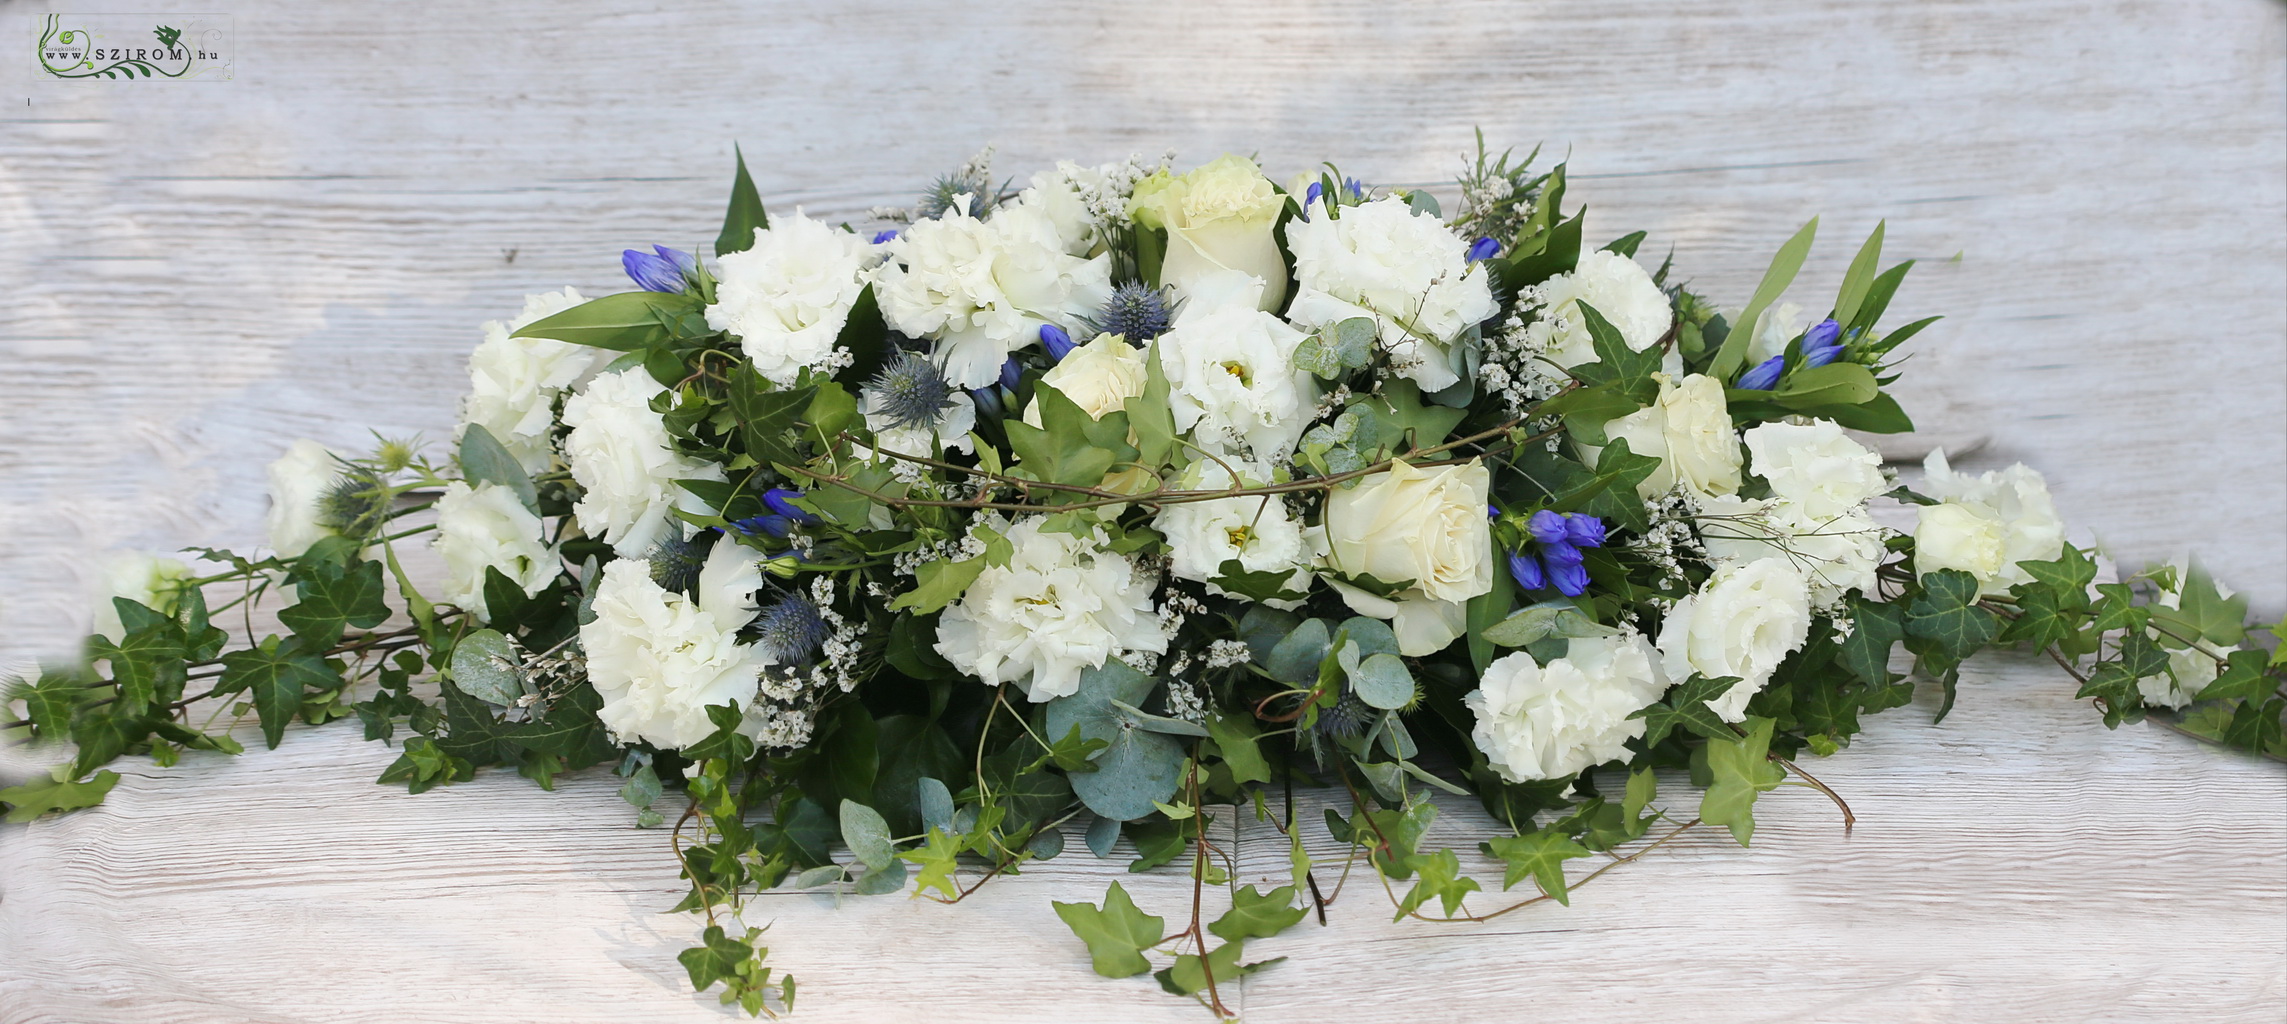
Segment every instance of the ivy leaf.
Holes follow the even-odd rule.
[[[1860,679],[1875,686],[1887,686],[1898,678],[1887,666],[1894,645],[1905,637],[1904,612],[1896,603],[1882,603],[1853,598],[1850,603],[1854,626],[1851,635],[1840,641],[1837,662]]]
[[[1527,877],[1532,877],[1540,890],[1562,904],[1569,905],[1568,886],[1562,864],[1564,860],[1591,856],[1591,851],[1573,839],[1571,835],[1551,827],[1521,835],[1496,839],[1480,845],[1488,855],[1506,862],[1503,889],[1508,889]],[[1632,821],[1641,807],[1640,802],[1635,809],[1624,813]],[[1637,786],[1632,778],[1629,784],[1631,795]]]
[[[1202,968],[1200,957],[1194,954],[1181,954],[1173,965],[1154,973],[1164,991],[1174,995],[1195,995],[1207,988],[1207,970]],[[1242,965],[1237,962],[1242,950],[1242,943],[1230,942],[1208,953],[1205,968],[1210,969],[1217,985],[1221,985],[1281,961],[1283,957]]]
[[[1099,483],[1117,459],[1113,451],[1093,444],[1088,435],[1097,422],[1053,387],[1039,384],[1033,392],[1033,408],[1041,410],[1042,427],[1036,427],[1014,418],[1003,421],[1010,447],[1024,469],[1041,481],[1090,487]]]
[[[167,704],[181,697],[187,678],[186,654],[182,628],[177,622],[127,598],[113,599],[126,630],[118,644],[100,635],[90,637],[88,654],[92,659],[109,661],[117,691],[114,713],[124,717],[138,717],[155,704]]]
[[[1288,584],[1295,574],[1292,570],[1247,571],[1240,559],[1226,559],[1217,569],[1217,574],[1211,582],[1225,591],[1251,601],[1282,600],[1298,600],[1308,596],[1304,592],[1289,590]]]
[[[2119,661],[2109,661],[2097,665],[2091,670],[2085,683],[2076,693],[2076,699],[2098,699],[2106,705],[2106,723],[2108,727],[2117,727],[2129,710],[2139,708],[2141,701],[2137,683],[2138,677]]]
[[[719,981],[736,980],[740,974],[740,967],[755,956],[750,937],[746,942],[730,937],[721,925],[708,925],[702,936],[702,945],[684,950],[677,958],[685,967],[696,991],[703,991]]]
[[[1407,858],[1408,865],[1417,876],[1416,884],[1401,901],[1398,912],[1392,920],[1403,920],[1407,915],[1416,911],[1432,897],[1438,899],[1445,916],[1449,918],[1460,908],[1468,893],[1482,891],[1477,880],[1461,875],[1457,855],[1450,848],[1426,855],[1414,855]]]
[[[2083,612],[2070,606],[2071,602],[2052,587],[2040,584],[2019,584],[2010,588],[2021,614],[2004,628],[2000,638],[2003,642],[2024,642],[2038,649],[2044,649],[2076,635]],[[2084,595],[2079,602],[2084,609],[2087,603]]]
[[[347,625],[366,629],[384,621],[390,612],[384,601],[383,566],[380,562],[360,562],[336,575],[320,572],[308,575],[297,574],[299,601],[277,613],[280,622],[293,630],[305,649],[320,652],[339,642]]]
[[[710,722],[717,728],[707,738],[685,749],[683,757],[694,762],[711,759],[724,759],[735,765],[742,764],[753,757],[756,748],[752,739],[737,732],[745,717],[737,707],[727,704],[708,706],[707,711]]]
[[[1693,733],[1712,738],[1728,738],[1736,734],[1710,706],[1709,702],[1719,698],[1741,680],[1736,677],[1709,677],[1696,675],[1671,691],[1664,702],[1650,705],[1630,715],[1631,719],[1642,718],[1646,723],[1644,741],[1647,749],[1663,742],[1674,728],[1681,726]]]
[[[2201,566],[2194,564],[2188,568],[2179,590],[2178,607],[2171,616],[2212,643],[2224,646],[2238,645],[2245,638],[2248,598],[2244,595],[2223,597],[2213,579]]]
[[[284,727],[301,708],[305,690],[329,690],[340,682],[339,675],[324,660],[301,649],[296,642],[281,643],[280,637],[270,636],[255,647],[229,653],[222,658],[222,672],[217,689],[218,694],[250,691],[267,747],[275,749],[281,741]],[[377,568],[379,563],[365,563]]]
[[[2096,618],[2092,628],[2100,632],[2122,630],[2132,633],[2141,633],[2149,623],[2151,612],[2149,607],[2134,605],[2132,587],[2128,583],[2096,584],[2099,597],[2094,606]]]
[[[758,461],[768,464],[792,464],[801,461],[789,438],[795,427],[815,399],[816,387],[779,389],[754,369],[751,362],[742,362],[731,371],[726,383],[726,395],[733,415],[741,425],[740,436],[748,454]]]
[[[1263,783],[1272,780],[1271,769],[1261,753],[1257,740],[1258,731],[1251,717],[1218,712],[1208,719],[1207,728],[1235,782],[1242,783]]]
[[[0,790],[0,805],[6,805],[8,810],[3,820],[9,823],[28,822],[49,812],[65,812],[99,805],[120,779],[119,773],[103,769],[85,782],[70,781],[68,773],[63,777],[51,777]]]
[[[1094,969],[1100,975],[1113,978],[1129,977],[1150,970],[1150,964],[1142,955],[1142,950],[1156,946],[1163,937],[1164,919],[1140,912],[1122,886],[1116,881],[1111,884],[1101,908],[1084,902],[1071,903],[1053,902],[1055,912],[1088,947]]]
[[[918,569],[916,587],[892,600],[888,606],[890,611],[909,611],[923,615],[935,613],[959,598],[987,566],[986,559],[981,556],[957,561],[938,561],[925,564]]]
[[[1180,468],[1183,462],[1176,444],[1177,431],[1172,417],[1171,388],[1159,358],[1158,342],[1154,341],[1146,355],[1146,385],[1141,395],[1128,399],[1123,406],[1135,435],[1140,461],[1148,465],[1171,465]]]
[[[25,705],[24,717],[19,721],[29,724],[35,736],[58,737],[66,734],[77,710],[94,698],[89,681],[76,672],[44,668],[35,681],[16,680],[0,692],[0,709],[6,708],[11,702],[22,701]]]
[[[919,866],[919,872],[915,880],[916,893],[934,888],[948,899],[959,899],[960,893],[954,878],[958,855],[963,847],[963,842],[940,827],[933,826],[928,829],[925,845],[896,854],[900,858]]]
[[[2094,579],[2098,567],[2076,547],[2067,544],[2058,559],[2045,561],[2029,560],[2016,563],[2037,583],[2059,592],[2059,605],[2076,610],[2085,610],[2088,606],[2087,591]]]
[[[1664,352],[1659,346],[1648,346],[1640,351],[1629,347],[1623,335],[1600,312],[1586,302],[1577,302],[1576,307],[1591,338],[1597,362],[1573,368],[1573,376],[1589,385],[1617,383],[1628,391],[1639,391],[1652,382],[1651,375],[1660,368]]]
[[[1940,674],[1947,696],[1933,720],[1941,722],[1953,706],[1958,663],[1999,636],[1999,619],[1991,612],[1976,605],[1979,584],[1968,572],[1948,569],[1930,573],[1921,578],[1922,591],[1908,604],[1906,616],[1907,645],[1933,674]]]
[[[1233,894],[1233,906],[1207,927],[1216,936],[1235,943],[1245,939],[1272,937],[1302,920],[1308,913],[1307,908],[1293,905],[1297,890],[1293,885],[1279,887],[1266,894],[1259,892],[1257,886],[1249,884]]]
[[[2268,697],[2278,689],[2280,679],[2265,673],[2267,657],[2260,649],[2243,649],[2230,652],[2225,667],[2218,677],[2198,694],[2200,700],[2234,699],[2258,701]]]
[[[1775,722],[1769,718],[1749,717],[1746,735],[1728,739],[1709,740],[1704,749],[1713,781],[1703,795],[1699,817],[1709,824],[1726,826],[1742,846],[1748,845],[1755,826],[1752,809],[1758,794],[1777,787],[1784,778],[1784,771],[1767,759]]]

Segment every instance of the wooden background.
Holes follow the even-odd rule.
[[[1643,227],[1711,297],[1741,304],[1772,249],[1813,213],[1825,230],[1801,292],[1821,302],[1873,221],[1888,218],[1891,253],[1923,259],[1892,309],[1949,317],[1917,340],[1903,396],[1938,440],[1991,439],[1970,469],[2023,460],[2048,473],[2064,516],[2130,565],[2193,549],[2274,616],[2287,597],[2287,9],[2273,0],[1528,2],[589,3],[363,4],[233,2],[237,79],[213,84],[34,82],[27,63],[43,3],[0,4],[0,396],[0,669],[67,650],[84,622],[90,560],[105,549],[258,542],[263,464],[297,436],[356,447],[368,431],[447,437],[476,328],[542,287],[618,290],[617,250],[658,241],[698,249],[714,234],[737,140],[771,204],[838,220],[906,196],[989,140],[1017,176],[1053,158],[1255,151],[1280,179],[1325,158],[1376,183],[1447,179],[1472,135],[1567,151],[1598,239]],[[1259,945],[1295,961],[1245,982],[1248,1020],[2281,1020],[2287,1008],[2287,776],[2145,726],[2108,734],[2053,670],[2003,657],[1974,668],[1957,715],[1933,730],[1926,705],[1885,715],[1856,747],[1814,769],[1853,800],[1862,824],[1844,836],[1824,800],[1796,789],[1770,797],[1753,852],[1701,836],[1598,881],[1574,900],[1477,926],[1389,925],[1382,897],[1354,886],[1332,920]],[[690,934],[662,834],[634,830],[608,779],[572,778],[551,796],[509,776],[413,798],[369,783],[393,754],[349,727],[292,731],[281,750],[126,771],[104,809],[0,832],[0,1021],[721,1021],[672,960]],[[1204,1015],[1143,981],[1100,981],[1046,904],[1096,895],[1120,866],[1079,852],[949,909],[901,899],[764,898],[779,961],[803,977],[803,1020],[1198,1020]],[[1283,849],[1250,822],[1233,838],[1249,878],[1282,872]],[[1147,911],[1178,914],[1180,877],[1127,877]]]

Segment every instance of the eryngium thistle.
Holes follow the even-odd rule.
[[[1170,313],[1164,293],[1139,283],[1126,283],[1116,288],[1109,299],[1090,324],[1100,332],[1120,334],[1132,344],[1145,345],[1169,329]]]
[[[803,665],[813,660],[830,633],[830,627],[815,604],[807,597],[797,593],[788,595],[765,607],[745,631],[757,648],[779,666]]]
[[[917,219],[937,219],[954,209],[959,196],[966,194],[972,197],[967,210],[971,217],[982,218],[997,205],[998,196],[988,177],[981,175],[968,175],[957,172],[939,176],[921,196],[916,209]]]
[[[1346,686],[1344,692],[1333,707],[1321,709],[1312,728],[1320,739],[1353,738],[1361,734],[1377,713],[1376,709],[1367,704]]]
[[[387,518],[390,503],[387,489],[381,481],[363,472],[351,471],[343,476],[318,500],[318,519],[322,524],[344,537],[354,540],[363,540],[377,535]]]
[[[696,539],[686,539],[670,533],[646,554],[653,582],[665,590],[688,595],[695,589],[710,546],[701,543]]]
[[[911,428],[934,424],[944,407],[951,399],[953,389],[941,372],[929,359],[914,352],[900,350],[864,388],[874,411],[888,419],[894,427]]]

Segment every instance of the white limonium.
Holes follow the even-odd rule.
[[[1927,457],[1922,492],[1942,504],[1917,508],[1915,571],[1919,575],[1943,569],[1961,569],[1976,577],[1983,595],[2005,594],[2012,585],[2033,581],[2018,562],[2055,560],[2063,553],[2064,529],[2042,475],[2020,463],[1974,477],[1952,471],[1942,448]]]
[[[1679,487],[1699,498],[1736,494],[1741,481],[1742,453],[1720,382],[1704,374],[1691,374],[1678,381],[1662,375],[1657,400],[1650,406],[1604,424],[1608,438],[1628,440],[1631,453],[1659,457],[1661,466],[1636,485],[1640,497],[1651,499]],[[1601,449],[1582,446],[1585,460],[1593,465]]]
[[[295,441],[283,456],[269,464],[267,471],[270,503],[266,521],[268,542],[275,553],[287,559],[299,557],[318,541],[335,533],[322,520],[323,503],[328,494],[338,487],[344,478],[344,464],[334,453],[316,441],[304,439]]]
[[[126,598],[165,615],[173,615],[180,607],[183,589],[192,577],[189,567],[182,561],[141,551],[126,551],[113,554],[103,564],[91,631],[116,643],[124,639],[125,630],[113,598]]]
[[[1356,613],[1390,620],[1403,653],[1411,657],[1434,653],[1458,637],[1466,620],[1464,603],[1492,589],[1495,568],[1488,518],[1490,472],[1481,462],[1473,460],[1417,467],[1400,460],[1385,472],[1369,475],[1351,487],[1332,490],[1325,499],[1321,528],[1325,565],[1343,574],[1369,576],[1390,584],[1407,584],[1406,589],[1387,599],[1338,582],[1335,589]]]
[[[1123,652],[1164,653],[1168,639],[1152,607],[1155,576],[1105,548],[1101,529],[1082,535],[1041,530],[1042,519],[1029,516],[1002,530],[1013,552],[1006,565],[986,567],[958,601],[943,609],[935,649],[957,668],[987,684],[1017,683],[1035,703],[1077,692],[1080,674]]]
[[[792,386],[803,369],[822,370],[830,368],[839,336],[856,301],[867,286],[866,271],[873,248],[864,238],[809,218],[798,208],[792,217],[777,219],[769,229],[757,228],[751,248],[719,258],[717,301],[703,311],[709,327],[735,335],[758,373],[781,386]]]
[[[1236,560],[1244,572],[1292,572],[1283,589],[1305,593],[1313,576],[1306,565],[1310,557],[1301,526],[1278,495],[1250,496],[1164,504],[1153,520],[1153,527],[1166,537],[1170,555],[1169,572],[1176,577],[1209,583],[1209,593],[1224,595],[1224,590],[1212,584],[1226,561]],[[1192,462],[1175,483],[1180,489],[1223,489],[1261,486],[1264,481],[1243,476],[1236,482],[1222,467],[1206,459]],[[1267,603],[1291,607],[1295,602],[1276,600]]]
[[[682,536],[683,525],[668,510],[678,504],[693,512],[703,509],[696,497],[674,482],[680,479],[725,480],[720,466],[676,453],[661,415],[652,411],[650,401],[664,390],[641,366],[598,377],[564,404],[564,422],[572,428],[564,443],[571,472],[582,493],[573,510],[583,529],[606,540],[623,559],[639,557],[669,535]]]
[[[1381,347],[1389,354],[1393,368],[1428,392],[1443,390],[1460,380],[1452,347],[1460,334],[1498,312],[1485,266],[1467,262],[1468,244],[1451,233],[1436,216],[1415,212],[1403,199],[1394,196],[1340,209],[1339,219],[1329,214],[1323,197],[1286,226],[1286,239],[1294,257],[1298,291],[1287,315],[1297,324],[1312,328],[1363,315],[1377,321]]]
[[[703,740],[715,730],[705,709],[726,704],[744,708],[756,697],[761,671],[772,663],[758,648],[738,642],[737,632],[757,615],[753,597],[763,582],[756,554],[726,538],[718,541],[703,564],[693,596],[666,590],[653,580],[649,561],[619,558],[605,566],[592,608],[595,618],[579,630],[589,679],[604,702],[597,718],[622,741],[639,740],[670,748],[683,748]]]
[[[1542,666],[1524,652],[1511,653],[1488,664],[1477,689],[1464,698],[1475,719],[1471,739],[1501,777],[1512,783],[1568,777],[1597,764],[1631,756],[1625,744],[1644,735],[1646,722],[1628,716],[1659,700],[1669,684],[1656,650],[1640,637],[1571,638],[1564,655]]]
[[[1631,350],[1642,351],[1660,342],[1674,322],[1671,302],[1644,268],[1627,255],[1601,250],[1581,255],[1574,269],[1527,289],[1519,296],[1519,305],[1537,310],[1539,319],[1526,327],[1523,343],[1562,370],[1597,361],[1587,321],[1577,308],[1585,301],[1614,327]],[[1672,347],[1665,358],[1670,375],[1681,374],[1681,357]]]
[[[449,603],[475,613],[482,620],[490,617],[485,590],[488,569],[496,570],[528,596],[536,595],[556,578],[560,570],[558,554],[545,542],[542,520],[524,505],[513,489],[496,483],[449,482],[435,506],[437,521],[432,546],[447,568],[441,596]]]
[[[1785,657],[1806,642],[1811,619],[1809,593],[1802,574],[1778,559],[1760,559],[1719,568],[1700,591],[1679,601],[1667,614],[1657,641],[1668,677],[1681,683],[1695,673],[1709,678],[1736,677],[1741,681],[1706,704],[1727,722],[1742,722],[1749,699],[1764,688]]]
[[[965,202],[940,217],[915,223],[887,245],[889,260],[876,270],[877,295],[887,324],[906,335],[938,339],[937,362],[954,386],[978,388],[996,379],[1007,354],[1037,341],[1040,327],[1051,324],[1070,330],[1111,296],[1109,255],[1084,260],[1066,252],[1057,226],[1039,205],[1011,204],[995,212],[989,221],[970,216]]]
[[[1221,453],[1241,454],[1260,464],[1276,462],[1291,452],[1308,423],[1317,388],[1309,372],[1295,367],[1293,355],[1306,335],[1259,308],[1256,300],[1263,286],[1258,279],[1230,272],[1201,276],[1184,294],[1184,305],[1170,330],[1156,339],[1159,361],[1170,388],[1170,406],[1177,429],[1191,432],[1198,443]]]
[[[1090,167],[1071,161],[1059,161],[1053,169],[1033,174],[1029,187],[1019,194],[1017,204],[1039,207],[1055,227],[1066,252],[1074,256],[1086,257],[1105,241],[1107,225],[1126,219],[1129,197],[1137,182],[1148,175],[1133,157],[1127,161]]]
[[[1288,282],[1286,267],[1272,232],[1287,201],[1252,160],[1230,154],[1178,176],[1160,171],[1135,184],[1129,209],[1140,228],[1164,230],[1168,238],[1161,271],[1162,284],[1190,291],[1203,279],[1231,271],[1255,277],[1262,287],[1253,300],[1260,310],[1274,313],[1283,300]]]
[[[577,385],[587,374],[607,361],[611,354],[601,349],[545,338],[511,337],[511,333],[543,318],[587,301],[569,286],[560,292],[546,292],[527,296],[522,313],[508,322],[492,321],[483,325],[484,338],[471,354],[468,367],[470,390],[461,407],[462,423],[482,426],[516,457],[527,473],[537,474],[549,468],[557,398]]]

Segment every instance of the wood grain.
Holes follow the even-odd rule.
[[[1794,225],[1824,215],[1804,297],[1831,290],[1858,237],[1885,218],[1894,255],[1921,259],[1893,311],[1949,316],[1919,338],[1902,395],[1938,436],[1993,438],[1970,469],[2021,459],[2048,473],[2066,518],[2131,564],[2194,548],[2271,616],[2287,606],[2287,12],[2271,0],[1458,2],[605,4],[582,0],[377,5],[237,2],[238,79],[219,85],[37,83],[10,57],[0,148],[0,668],[66,650],[83,623],[92,556],[110,547],[248,546],[260,539],[262,465],[292,439],[448,434],[475,328],[545,286],[616,290],[620,247],[711,240],[738,140],[773,206],[854,220],[994,140],[1006,174],[1066,156],[1255,151],[1281,178],[1325,158],[1377,183],[1446,179],[1472,134],[1567,152],[1599,239],[1643,227],[1709,295],[1736,306]],[[1813,793],[1774,795],[1753,852],[1703,836],[1598,881],[1567,908],[1533,908],[1484,927],[1390,923],[1373,893],[1345,894],[1330,929],[1262,943],[1297,960],[1244,985],[1248,1019],[2271,1020],[2287,999],[2287,792],[2280,773],[2144,727],[2108,734],[2053,673],[2005,658],[1980,667],[1957,715],[1935,730],[1912,708],[1885,716],[1855,748],[1813,769],[1849,794],[1863,821],[1846,837]],[[294,731],[280,751],[134,767],[103,810],[0,832],[0,1021],[723,1020],[672,961],[689,932],[660,835],[633,830],[607,779],[573,778],[549,796],[510,776],[414,798],[369,783],[392,753],[341,728]],[[804,977],[804,1019],[1200,1020],[1146,981],[1099,981],[1046,908],[1121,876],[1156,913],[1175,911],[1180,879],[1128,875],[1079,853],[957,906],[770,896],[776,957]],[[1284,850],[1249,821],[1233,843],[1249,871],[1275,876]],[[9,40],[51,4],[0,9]]]

